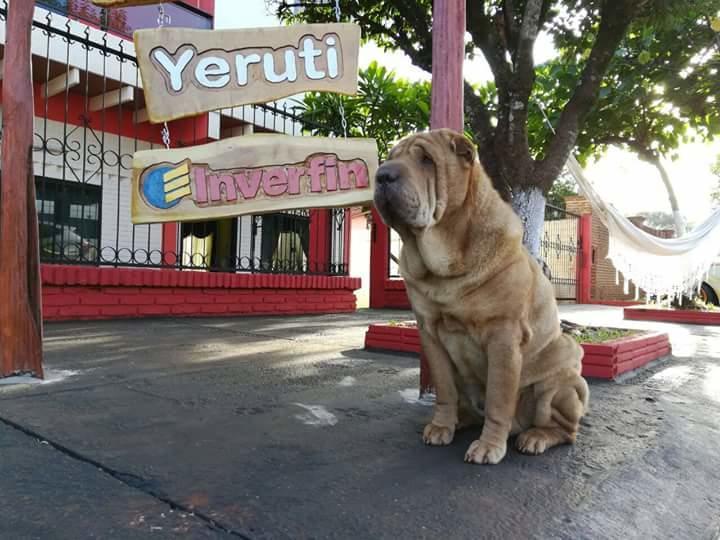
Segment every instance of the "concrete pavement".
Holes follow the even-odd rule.
[[[59,380],[49,384],[0,386],[0,538],[244,538],[248,539],[361,538],[717,538],[720,518],[720,328],[622,323],[619,309],[563,305],[563,317],[583,323],[631,327],[660,327],[670,330],[676,357],[622,383],[591,383],[591,413],[585,418],[577,446],[554,449],[539,457],[525,457],[512,450],[498,467],[464,465],[463,454],[477,431],[461,432],[449,448],[427,448],[419,440],[430,406],[417,400],[417,358],[362,351],[363,335],[369,321],[407,318],[406,313],[364,311],[351,315],[313,317],[170,320],[53,324],[46,328],[46,365]]]

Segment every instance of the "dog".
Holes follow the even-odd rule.
[[[526,454],[539,454],[556,445],[575,442],[580,420],[587,410],[589,394],[587,383],[580,375],[583,350],[571,337],[562,333],[554,290],[538,263],[522,245],[523,227],[512,208],[502,200],[479,162],[474,145],[464,135],[444,129],[409,136],[398,143],[376,173],[374,204],[384,222],[399,233],[403,243],[399,266],[418,325],[423,350],[429,365],[436,394],[432,418],[423,431],[423,441],[429,445],[449,445],[457,429],[482,421],[481,436],[471,444],[464,458],[468,463],[497,464],[506,456],[508,436],[517,435],[516,447]]]

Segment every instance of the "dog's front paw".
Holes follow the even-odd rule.
[[[449,445],[452,441],[454,436],[455,428],[451,427],[440,426],[430,423],[425,428],[423,434],[423,442],[427,445],[438,446]]]
[[[489,443],[481,439],[473,441],[465,455],[465,461],[469,463],[484,464],[496,464],[500,462],[506,454],[507,448],[506,442],[500,446]]]

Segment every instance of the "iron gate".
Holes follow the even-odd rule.
[[[560,208],[547,204],[545,211],[545,217],[543,233],[541,241],[540,256],[550,268],[551,276],[551,281],[554,287],[556,299],[561,300],[577,300],[577,274],[580,257],[580,251],[578,234],[579,216]]]

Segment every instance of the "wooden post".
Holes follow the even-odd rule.
[[[33,128],[34,120],[31,57],[31,32],[35,0],[16,1],[9,4],[7,17],[2,95],[3,113],[2,167],[0,179],[0,236],[3,240],[2,256],[0,256],[0,377],[18,373],[31,373],[42,378],[42,328],[38,230],[35,202],[35,191],[32,158]]]
[[[466,0],[433,0],[432,49],[432,88],[431,129],[449,128],[460,132],[464,131],[463,65],[465,56]]]
[[[433,0],[433,15],[432,38],[433,44],[431,122],[431,129],[449,128],[459,132],[464,132],[464,119],[463,68],[465,53],[464,39],[466,27],[466,0]],[[420,382],[420,396],[432,391],[432,381],[428,363],[421,351]]]

